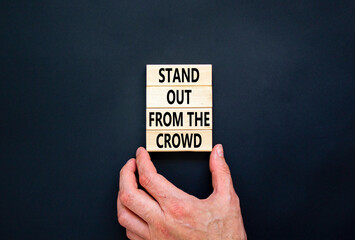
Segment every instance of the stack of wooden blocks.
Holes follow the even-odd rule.
[[[146,65],[146,72],[146,147],[148,151],[212,151],[212,65],[208,64],[200,64],[198,65]]]

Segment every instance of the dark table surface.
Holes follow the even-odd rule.
[[[0,76],[1,141],[0,162],[0,239],[125,239],[125,231],[116,221],[116,199],[119,170],[128,159],[133,157],[137,147],[145,144],[145,65],[149,63],[209,63],[213,65],[214,143],[222,143],[231,169],[236,190],[240,198],[246,229],[250,239],[349,239],[353,237],[354,201],[355,118],[354,43],[354,1],[224,1],[1,1]],[[209,153],[153,153],[152,158],[159,171],[180,188],[201,198],[207,197],[212,191],[210,174],[208,168]]]

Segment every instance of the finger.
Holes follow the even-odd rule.
[[[150,239],[148,238],[143,238],[139,236],[133,232],[127,229],[126,230],[126,235],[128,239],[133,240],[141,240]]]
[[[119,196],[120,202],[126,207],[147,222],[158,217],[161,212],[161,210],[158,203],[151,198],[147,193],[142,190],[138,189],[137,179],[135,175],[136,167],[136,161],[132,157],[125,165],[121,170],[120,174],[120,178],[119,185],[120,185]]]
[[[117,202],[117,214],[118,220],[121,226],[125,227],[125,228],[143,238],[148,239],[149,239],[150,234],[149,233],[149,228],[146,222],[145,222],[140,218],[123,205],[122,204],[118,197]]]
[[[187,194],[175,186],[164,177],[162,175],[158,174],[156,169],[150,158],[149,153],[142,147],[137,149],[136,157],[137,159],[137,165],[139,176],[139,181],[142,186],[160,203],[158,204],[163,204],[168,201],[165,199],[176,196],[183,194]]]
[[[233,187],[231,175],[230,170],[225,160],[224,155],[223,148],[221,144],[217,144],[213,149],[210,156],[210,160],[209,165],[212,176],[212,183],[214,190],[214,192],[218,193],[221,192],[229,192]]]

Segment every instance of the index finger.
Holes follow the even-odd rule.
[[[169,200],[168,202],[167,199],[172,198],[179,198],[186,195],[186,193],[179,189],[165,178],[162,175],[158,174],[154,165],[150,159],[149,153],[142,147],[137,149],[136,157],[137,159],[137,166],[139,174],[139,181],[142,186],[158,201],[160,205],[169,204]]]
[[[132,158],[124,165],[120,172],[119,188],[120,188],[119,192],[119,196],[121,203],[137,215],[147,222],[158,217],[161,212],[161,210],[158,203],[152,199],[149,195],[142,190],[138,189],[137,179],[135,175],[136,167],[136,161]]]

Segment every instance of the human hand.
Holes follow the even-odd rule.
[[[127,237],[132,240],[188,239],[201,240],[209,239],[214,240],[247,239],[246,233],[244,227],[239,203],[239,199],[234,189],[229,168],[224,158],[223,149],[222,145],[216,145],[211,152],[209,165],[212,176],[213,193],[206,199],[199,199],[180,190],[161,175],[157,173],[148,153],[143,147],[138,148],[136,155],[136,159],[132,158],[124,165],[120,172],[119,191],[117,202],[117,214],[119,223],[126,228]],[[138,169],[139,182],[146,191],[139,189],[135,173]]]

